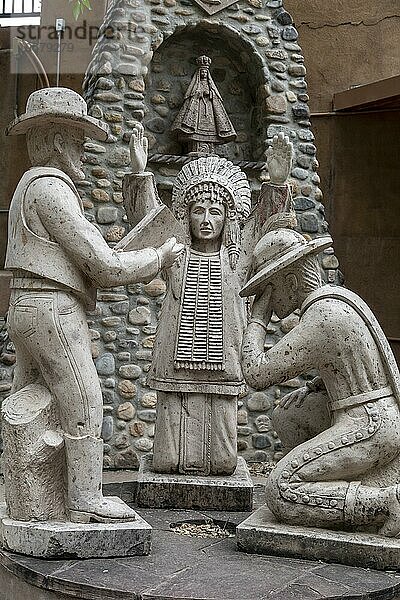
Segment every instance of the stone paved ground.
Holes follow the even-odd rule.
[[[230,528],[242,521],[249,513],[237,513],[160,510],[141,509],[140,513],[153,527],[153,549],[150,556],[117,559],[46,561],[4,553],[0,553],[0,563],[10,571],[37,587],[30,588],[29,596],[3,596],[0,589],[0,598],[7,600],[40,600],[46,596],[37,595],[49,589],[58,594],[47,597],[67,599],[71,597],[89,600],[160,600],[164,599],[185,600],[258,600],[369,599],[400,599],[400,574],[375,571],[319,562],[244,554],[237,551],[234,538],[214,538],[192,537],[174,532],[171,527],[183,521],[202,521],[212,518],[223,527],[227,521]],[[255,506],[259,506],[263,499],[261,478],[257,478]],[[117,480],[123,477],[119,474],[114,476],[114,486],[125,487]]]

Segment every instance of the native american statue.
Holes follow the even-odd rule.
[[[239,293],[241,283],[235,268],[240,250],[240,225],[250,213],[250,188],[244,173],[224,158],[208,157],[195,160],[184,166],[176,180],[173,191],[173,209],[176,217],[183,225],[187,233],[184,255],[173,271],[167,275],[167,293],[163,306],[154,348],[152,368],[149,374],[149,385],[158,391],[157,419],[154,446],[153,469],[160,472],[174,472],[206,475],[233,474],[237,461],[236,435],[238,395],[245,390],[239,359],[239,351],[245,324],[245,308]]]
[[[184,234],[184,251],[173,268],[166,273],[167,290],[158,324],[148,385],[158,391],[157,411],[152,469],[157,472],[202,475],[231,475],[237,466],[237,398],[245,389],[240,362],[240,349],[246,322],[245,304],[238,294],[249,268],[248,259],[263,227],[274,219],[276,210],[284,211],[292,217],[290,196],[286,183],[291,164],[292,145],[282,134],[274,139],[273,147],[267,157],[272,182],[267,191],[261,193],[261,210],[256,209],[251,213],[251,194],[246,175],[228,160],[215,156],[197,158],[184,165],[173,184],[172,209],[176,223],[181,224]],[[142,126],[138,123],[132,137],[131,146],[133,174],[127,177],[125,204],[147,207],[155,204],[156,189],[153,174],[145,172],[147,157],[147,145]],[[166,228],[179,237],[168,216]],[[268,201],[272,209],[265,209],[264,201]]]
[[[176,131],[180,140],[187,143],[189,152],[208,154],[214,154],[215,145],[224,144],[236,139],[236,133],[223,104],[222,98],[210,74],[211,59],[206,56],[200,56],[196,61],[198,66],[184,98],[184,102],[171,129]]]

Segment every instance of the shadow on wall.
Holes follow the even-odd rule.
[[[399,265],[400,261],[400,198],[395,174],[398,172],[398,141],[400,134],[399,112],[378,112],[373,114],[339,117],[335,119],[334,198],[331,210],[331,226],[338,258],[345,276],[347,286],[362,296],[375,313],[394,350],[397,360],[400,364],[400,313],[399,309],[400,281]]]

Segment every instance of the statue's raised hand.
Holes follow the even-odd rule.
[[[273,137],[272,145],[268,149],[266,155],[268,156],[266,161],[271,183],[277,185],[284,185],[290,173],[292,165],[293,150],[293,146],[288,137],[281,132]]]
[[[306,385],[284,395],[279,404],[279,408],[287,409],[291,406],[294,406],[298,408],[302,405],[305,399],[310,392],[310,390]]]
[[[132,173],[144,173],[147,163],[148,153],[148,139],[144,135],[144,129],[141,123],[137,122],[133,129],[130,141],[130,154]]]
[[[252,306],[251,319],[268,324],[270,320],[272,312],[271,302],[272,290],[272,286],[268,284],[265,288],[258,293],[254,301]]]

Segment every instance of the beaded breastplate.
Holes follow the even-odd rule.
[[[174,365],[176,369],[213,370],[224,370],[223,312],[222,289],[222,272],[221,257],[219,252],[206,254],[191,250],[188,259],[184,282],[180,313]]]

